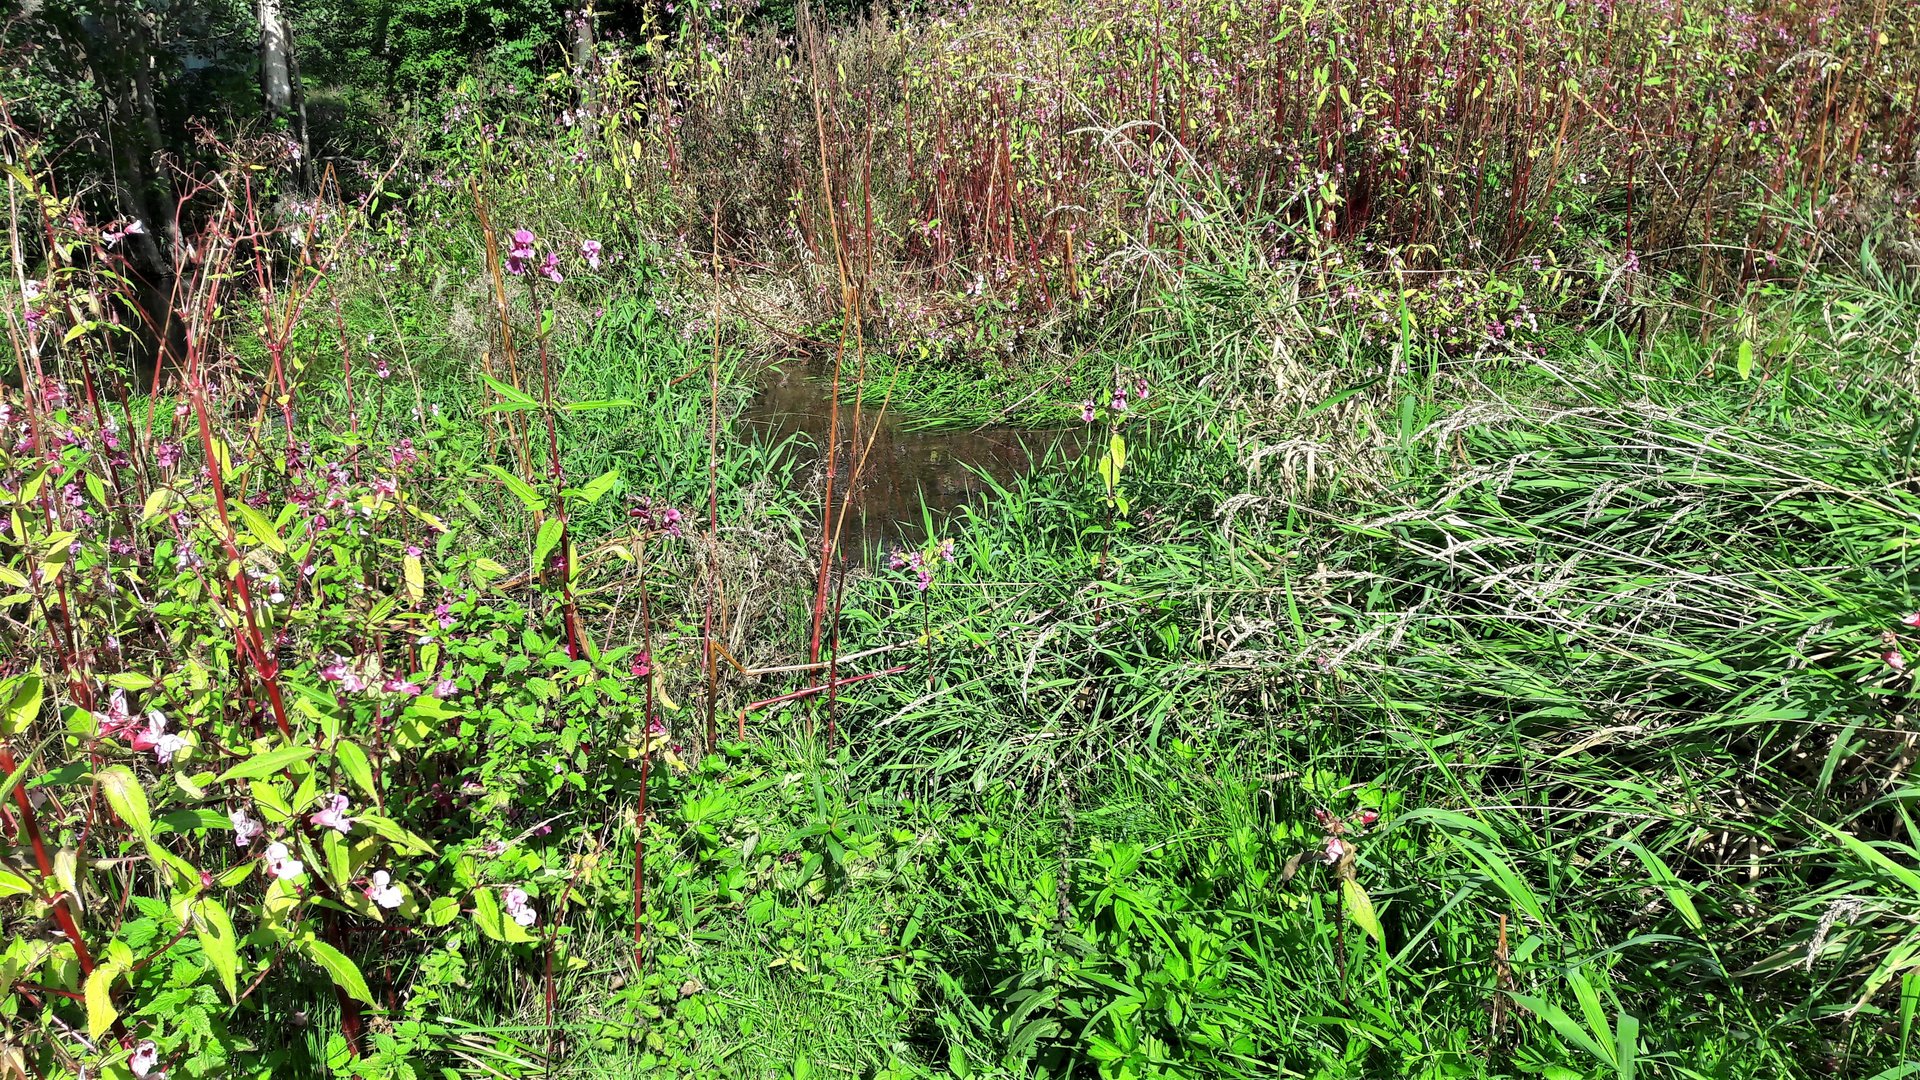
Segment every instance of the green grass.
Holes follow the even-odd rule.
[[[1896,1071],[1908,1036],[1898,965],[1919,891],[1903,882],[1915,851],[1897,750],[1910,688],[1879,660],[1879,634],[1914,605],[1910,561],[1920,510],[1888,403],[1906,394],[1866,357],[1842,375],[1805,359],[1832,345],[1801,323],[1804,344],[1745,377],[1688,334],[1631,343],[1598,331],[1529,366],[1441,369],[1371,386],[1340,409],[1231,414],[1181,370],[1234,371],[1237,330],[1141,345],[1124,359],[1162,390],[1129,424],[1132,521],[1111,536],[1089,466],[1058,460],[1001,493],[955,528],[961,559],[928,595],[929,652],[917,597],[901,575],[859,574],[846,587],[841,651],[894,644],[932,666],[847,688],[836,706],[842,749],[824,752],[821,707],[753,715],[750,746],[667,790],[655,832],[651,992],[608,992],[600,973],[625,970],[620,918],[583,923],[591,976],[568,985],[566,1068],[579,1075],[649,1075],[676,1068],[736,1075],[1146,1075],[1759,1077]],[[646,436],[683,449],[657,458],[624,442],[641,435],[612,412],[577,429],[581,456],[669,485],[701,422],[697,409],[653,420]],[[1287,425],[1344,456],[1310,488],[1300,470],[1249,469],[1249,440]],[[1366,807],[1380,823],[1348,834],[1371,921],[1322,862],[1317,808],[1346,817]],[[729,444],[721,485],[727,507],[749,506],[754,452]],[[760,630],[792,636],[803,623],[801,582]],[[598,394],[642,378],[587,364],[572,392]],[[1333,369],[1329,389],[1366,382]]]

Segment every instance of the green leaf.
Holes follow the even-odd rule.
[[[1543,1019],[1563,1038],[1579,1047],[1604,1064],[1611,1066],[1615,1065],[1613,1048],[1605,1048],[1560,1007],[1535,997],[1518,993],[1510,993],[1509,997],[1517,1004]]]
[[[32,885],[27,879],[4,868],[0,868],[0,901],[18,895],[29,894],[34,891]]]
[[[232,509],[237,512],[251,535],[264,546],[277,553],[285,553],[287,549],[285,544],[274,529],[272,523],[261,513],[243,501],[235,500],[230,504]]]
[[[117,963],[105,962],[94,968],[86,980],[84,994],[87,1016],[87,1024],[90,1037],[98,1039],[110,1029],[118,1018],[118,1013],[112,1001],[112,983],[121,973],[121,967]]]
[[[237,1003],[237,977],[239,966],[237,939],[230,917],[219,900],[207,895],[195,903],[193,921],[195,931],[204,953],[208,958],[226,990],[230,1000]]]
[[[146,794],[138,779],[124,766],[112,766],[96,774],[96,778],[115,814],[143,840],[151,840],[153,833],[149,804]]]
[[[519,406],[526,408],[538,408],[538,402],[530,396],[490,376],[482,374],[482,379],[493,391],[505,400]]]
[[[546,565],[546,560],[560,540],[564,531],[564,523],[558,516],[547,520],[541,527],[538,533],[531,566],[537,572]]]
[[[546,501],[536,491],[523,480],[497,465],[486,464],[481,467],[494,476],[511,492],[516,496],[529,512],[538,513],[546,509]]]
[[[37,747],[23,760],[19,762],[13,772],[0,783],[0,805],[4,805],[13,796],[13,792],[25,779],[31,766],[35,764],[45,743],[43,742],[41,747]]]
[[[347,957],[334,947],[309,934],[300,940],[300,948],[327,972],[335,984],[357,999],[369,1005],[376,1004],[358,967]]]
[[[1374,908],[1366,891],[1355,881],[1349,878],[1342,881],[1341,886],[1348,916],[1361,930],[1378,943],[1383,943],[1382,930]]]
[[[619,470],[615,468],[607,471],[594,479],[576,493],[577,497],[589,504],[594,504],[610,490],[619,479]]]
[[[1741,381],[1745,381],[1750,378],[1754,363],[1754,349],[1750,340],[1742,339],[1737,349],[1736,372]]]
[[[460,914],[460,905],[454,898],[443,896],[432,901],[425,914],[425,919],[429,926],[442,927],[452,923]]]
[[[231,768],[216,779],[217,783],[238,779],[257,779],[266,777],[306,761],[314,755],[313,748],[301,746],[284,746],[257,755]]]
[[[401,855],[418,856],[431,856],[437,853],[432,844],[402,827],[390,818],[376,814],[362,814],[352,819],[357,823],[365,826],[394,845]]]
[[[379,803],[379,794],[375,786],[371,763],[365,752],[354,742],[342,739],[335,747],[335,760],[348,777],[357,786],[375,803]]]
[[[0,683],[0,700],[4,700],[4,718],[0,720],[0,735],[16,735],[39,716],[45,688],[39,675],[29,674],[13,677]]]

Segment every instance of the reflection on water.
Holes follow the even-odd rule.
[[[1005,486],[1032,469],[1058,443],[1062,452],[1076,454],[1086,439],[1084,431],[994,427],[952,430],[909,430],[891,409],[883,416],[877,407],[863,407],[857,419],[859,446],[854,445],[855,410],[844,402],[840,410],[841,457],[836,467],[836,505],[860,450],[871,439],[840,542],[847,553],[884,551],[925,541],[923,504],[936,526],[959,507],[992,492],[982,473]],[[800,435],[800,479],[817,487],[823,473],[819,461],[830,432],[830,384],[796,366],[768,369],[743,419],[771,444]]]

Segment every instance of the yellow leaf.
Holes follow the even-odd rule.
[[[89,1036],[96,1039],[107,1032],[119,1017],[111,998],[112,983],[120,974],[119,965],[109,962],[96,966],[88,976],[84,990]]]
[[[424,573],[420,557],[411,554],[404,557],[404,570],[407,592],[412,602],[418,606],[424,599]]]

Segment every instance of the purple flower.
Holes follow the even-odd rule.
[[[503,841],[496,839],[485,841],[481,847],[482,854],[491,857],[496,857],[504,853],[507,849],[507,844]]]
[[[581,254],[591,269],[596,270],[600,267],[602,247],[600,241],[589,239],[582,242],[581,249]]]
[[[559,267],[559,257],[557,253],[549,252],[546,256],[540,270],[541,275],[556,284],[562,283],[564,279]]]
[[[418,462],[419,456],[411,439],[402,439],[390,449],[390,459],[395,467],[403,470],[409,468]]]
[[[309,821],[316,828],[331,828],[344,835],[350,831],[352,820],[345,814],[349,804],[346,795],[335,793],[327,795],[322,809],[309,817]]]
[[[443,700],[455,696],[458,692],[457,683],[452,679],[443,677],[435,684],[433,696]]]
[[[383,684],[381,688],[384,692],[406,696],[417,696],[422,688],[416,683],[404,679],[398,676],[388,678]]]
[[[650,653],[642,652],[630,665],[630,674],[637,678],[647,678],[651,673]]]
[[[1087,399],[1082,402],[1081,420],[1086,423],[1092,423],[1096,417],[1096,403],[1091,399]]]

